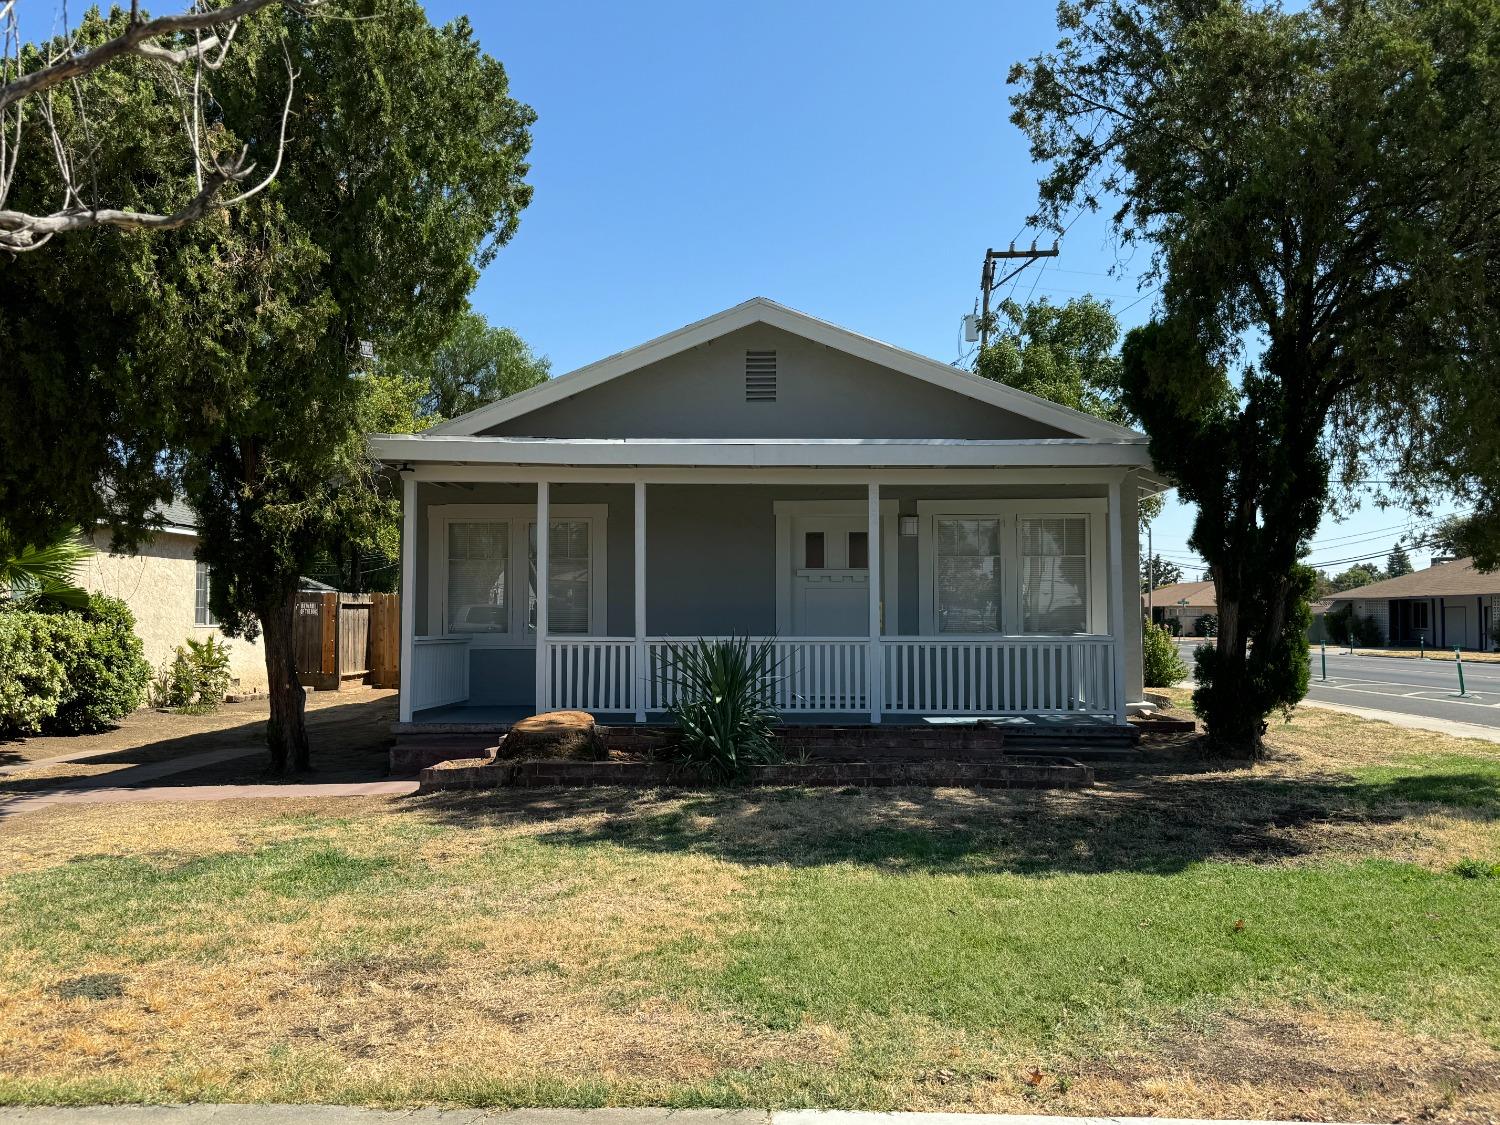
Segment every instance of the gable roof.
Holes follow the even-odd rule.
[[[1157,587],[1152,594],[1153,604],[1163,606],[1180,604],[1185,598],[1188,607],[1205,608],[1213,608],[1216,604],[1216,595],[1213,581],[1201,582],[1183,582]]]
[[[1486,573],[1476,570],[1470,557],[1433,565],[1426,569],[1331,595],[1332,600],[1341,601],[1383,598],[1463,596],[1468,595],[1500,595],[1500,572]]]
[[[1147,440],[1142,434],[1005,385],[964,372],[948,364],[867,337],[759,296],[709,317],[423,431],[434,437],[475,436],[490,428],[754,324],[766,324],[995,407],[1040,421],[1077,437],[1114,442]]]

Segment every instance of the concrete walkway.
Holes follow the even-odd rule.
[[[244,745],[125,767],[136,777],[148,780],[253,754],[264,749],[263,743],[248,743]],[[23,775],[33,770],[129,753],[131,749],[114,747],[79,751],[0,766],[0,776]],[[153,772],[136,774],[136,770]]]
[[[241,784],[129,788],[111,784],[86,786],[80,785],[7,799],[0,795],[0,820],[53,806],[87,804],[128,804],[217,801],[239,799],[296,798],[304,797],[331,798],[379,795],[396,796],[415,794],[419,785],[415,779],[331,783]]]
[[[487,1125],[1127,1125],[1252,1125],[1242,1121],[1203,1121],[1196,1119],[1089,1117],[944,1113],[876,1113],[812,1110],[795,1111],[626,1109],[485,1111],[425,1109],[386,1111],[337,1106],[263,1105],[193,1105],[189,1106],[0,1109],[0,1122],[27,1125],[314,1125],[397,1125],[404,1122],[428,1122],[455,1125],[483,1122]],[[1253,1125],[1288,1125],[1292,1123],[1260,1121]]]

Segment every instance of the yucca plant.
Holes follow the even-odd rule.
[[[677,700],[670,710],[681,733],[675,747],[677,759],[707,781],[724,782],[742,778],[751,767],[782,760],[773,729],[779,718],[773,704],[779,668],[772,641],[755,643],[744,637],[672,646],[662,674],[677,689]]]
[[[76,582],[78,573],[91,551],[81,540],[81,531],[74,527],[43,546],[25,546],[15,553],[0,548],[0,604],[14,604],[47,602],[71,609],[81,609],[88,603],[88,594]]]

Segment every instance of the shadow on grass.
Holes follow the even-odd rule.
[[[265,741],[266,718],[263,712],[233,725],[168,734],[152,733],[157,726],[177,730],[197,716],[166,715],[155,711],[140,711],[103,735],[114,738],[138,731],[135,743],[72,763],[45,757],[29,758],[0,746],[0,764],[25,764],[39,770],[76,765],[84,772],[72,777],[30,777],[30,769],[0,776],[0,795],[14,796],[65,789],[132,787],[140,785],[261,784],[271,781],[339,781],[376,779],[387,775],[390,726],[396,715],[393,695],[325,703],[306,712],[314,764],[314,774],[294,778],[270,774]],[[160,773],[158,765],[223,754],[223,760],[210,760],[179,772]],[[78,750],[89,750],[91,735],[70,738]],[[85,772],[100,767],[124,767],[97,774]],[[208,720],[224,718],[221,711],[201,717]]]
[[[808,866],[847,863],[879,869],[936,872],[1086,873],[1119,872],[1170,874],[1202,862],[1273,862],[1309,854],[1367,854],[1371,830],[1426,812],[1462,804],[1463,815],[1491,821],[1500,816],[1500,794],[1492,777],[1479,786],[1463,773],[1433,773],[1418,779],[1288,778],[1188,756],[1150,759],[1128,767],[1102,769],[1099,787],[1083,791],[726,789],[697,791],[501,790],[478,795],[437,795],[412,799],[412,807],[437,822],[460,827],[523,821],[550,825],[537,838],[564,847],[611,845],[650,852],[699,854],[742,864]]]

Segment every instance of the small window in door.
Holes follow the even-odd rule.
[[[825,537],[823,532],[818,531],[805,532],[804,549],[804,569],[823,569],[825,565]]]
[[[867,531],[853,531],[848,534],[848,569],[869,569],[869,540]]]

